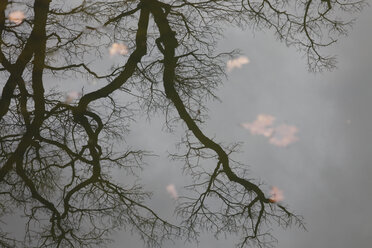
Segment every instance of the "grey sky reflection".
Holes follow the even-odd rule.
[[[252,177],[257,177],[267,184],[268,193],[272,185],[282,189],[285,196],[284,202],[298,213],[303,215],[307,224],[308,232],[295,229],[273,231],[278,239],[277,248],[306,248],[323,247],[332,248],[369,247],[372,240],[372,214],[369,209],[372,203],[372,170],[370,149],[372,141],[372,91],[371,78],[372,50],[369,46],[372,42],[372,31],[369,26],[372,21],[372,11],[368,7],[361,15],[349,37],[342,39],[332,51],[338,55],[338,68],[333,71],[315,75],[307,72],[305,62],[296,51],[276,41],[271,35],[256,32],[254,39],[250,32],[242,32],[236,29],[231,29],[226,32],[226,38],[220,42],[220,50],[239,49],[251,59],[249,64],[233,70],[219,92],[222,103],[210,103],[210,118],[204,126],[206,132],[225,142],[243,141],[242,153],[238,155],[239,159],[250,166]],[[135,131],[131,138],[139,143],[145,142],[149,148],[153,147],[161,156],[152,165],[152,174],[144,178],[149,188],[155,189],[153,203],[164,215],[172,215],[175,205],[165,191],[166,183],[177,182],[177,188],[182,187],[187,180],[182,178],[179,165],[169,162],[166,158],[166,150],[172,150],[172,143],[178,140],[171,135],[163,134],[168,138],[160,139],[161,124],[155,120],[150,123],[141,123],[137,129],[147,126],[146,132]],[[270,113],[284,121],[296,125],[301,131],[301,139],[286,149],[273,146],[260,136],[253,136],[240,127],[240,123],[252,120],[260,113]],[[199,247],[233,247],[234,237],[216,240],[212,236],[202,235]],[[135,237],[121,234],[117,234],[115,243],[110,247],[141,247]],[[168,247],[196,247],[179,242]]]
[[[368,247],[372,241],[372,214],[369,209],[372,202],[372,181],[371,150],[372,134],[372,89],[371,80],[372,50],[369,46],[372,42],[372,10],[367,8],[358,20],[353,31],[332,50],[339,58],[338,69],[320,74],[311,74],[306,71],[306,62],[296,51],[278,42],[269,34],[257,32],[253,39],[251,31],[243,32],[237,29],[226,30],[226,38],[220,41],[220,50],[224,51],[240,48],[249,60],[242,60],[238,63],[232,63],[229,77],[218,93],[223,103],[215,102],[209,104],[209,120],[202,126],[207,134],[225,143],[243,141],[242,153],[236,155],[236,159],[250,165],[252,178],[257,178],[266,183],[267,193],[273,187],[280,189],[286,197],[282,200],[298,213],[303,215],[307,224],[308,233],[295,229],[287,230],[275,229],[274,234],[279,239],[277,248],[305,248],[324,247],[331,248]],[[184,131],[181,124],[172,135],[164,130],[164,118],[156,116],[150,122],[144,117],[132,126],[132,131],[126,142],[153,152],[159,156],[151,157],[146,161],[150,164],[144,170],[142,180],[147,189],[154,191],[153,199],[148,202],[160,215],[170,219],[175,218],[173,212],[177,202],[173,189],[177,189],[177,197],[185,192],[182,187],[188,184],[188,178],[183,175],[181,170],[182,164],[168,160],[168,151],[175,151],[175,145]],[[285,148],[274,146],[263,137],[251,135],[239,125],[254,118],[261,113],[270,113],[279,120],[294,126],[300,130],[300,137],[298,141]],[[89,82],[83,79],[79,82],[54,82],[58,87],[64,90],[71,101],[78,98],[83,86],[86,91],[97,86],[95,81]],[[114,235],[114,241],[110,247],[142,247],[142,242],[127,230]],[[199,248],[232,247],[234,243],[234,236],[216,240],[212,235],[201,234]],[[116,46],[107,49],[107,61],[119,60],[118,56],[111,58],[109,54],[126,54],[125,47]],[[195,247],[195,244],[185,244],[181,241],[164,247]],[[168,185],[175,185],[168,191],[173,192],[173,197],[167,191]]]

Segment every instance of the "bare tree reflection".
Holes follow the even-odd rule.
[[[273,239],[267,229],[274,221],[285,228],[293,223],[302,226],[302,220],[276,201],[271,200],[249,176],[240,163],[234,161],[231,154],[236,147],[225,147],[205,135],[200,127],[204,117],[206,100],[216,98],[214,92],[225,74],[225,63],[235,52],[216,54],[213,49],[225,23],[273,29],[280,39],[306,52],[310,70],[328,69],[334,67],[334,58],[322,55],[320,49],[335,42],[339,36],[346,34],[351,22],[338,18],[344,14],[362,10],[364,1],[318,1],[310,0],[293,2],[264,0],[254,1],[196,1],[178,0],[161,2],[157,0],[107,1],[85,0],[71,3],[61,0],[12,1],[2,0],[0,4],[1,75],[2,93],[0,103],[0,185],[0,216],[5,216],[17,208],[22,208],[27,219],[26,238],[21,244],[5,233],[0,232],[0,245],[6,247],[88,247],[103,246],[111,231],[122,228],[139,233],[142,239],[150,246],[160,246],[163,240],[182,236],[194,240],[203,228],[217,234],[237,232],[242,239],[237,243],[241,247],[248,247],[252,242],[260,246],[270,245]],[[196,182],[188,187],[195,192],[181,199],[177,211],[184,221],[176,226],[163,219],[144,203],[151,194],[135,183],[122,184],[115,181],[113,171],[124,170],[133,178],[138,176],[146,150],[118,147],[130,122],[135,116],[138,110],[149,114],[164,112],[166,125],[171,129],[180,120],[188,127],[183,143],[185,153],[173,154],[173,158],[185,160],[185,170]],[[46,82],[61,79],[73,81],[80,78],[105,82],[104,86],[88,93],[71,95],[68,101],[63,93],[46,87]],[[122,64],[115,65],[109,72],[88,63],[108,53],[121,55]],[[210,171],[200,163],[204,160],[212,160],[216,166]]]

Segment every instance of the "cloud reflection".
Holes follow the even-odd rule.
[[[167,192],[170,194],[173,199],[177,199],[178,198],[178,194],[177,192],[174,184],[169,184],[166,188]]]
[[[128,54],[128,49],[126,45],[119,43],[113,43],[109,49],[109,52],[111,56],[118,55],[116,54],[124,55]]]
[[[250,130],[250,133],[254,135],[262,135],[266,137],[270,137],[273,133],[273,128],[271,127],[274,121],[275,121],[275,117],[274,117],[270,115],[260,114],[254,122],[250,123],[242,123],[241,126],[246,129]]]
[[[241,65],[248,64],[250,62],[248,58],[246,56],[243,56],[233,59],[227,61],[227,71],[229,72],[233,70],[235,68],[240,68],[243,66]]]
[[[22,22],[25,18],[24,12],[20,11],[13,11],[15,12],[11,12],[8,17],[9,21],[10,21],[18,25],[22,23]]]
[[[81,93],[76,91],[72,91],[68,93],[67,93],[65,102],[68,104],[79,98],[81,95]]]
[[[298,133],[298,129],[297,127],[284,124],[280,126],[275,128],[273,134],[269,140],[269,143],[280,147],[285,147],[294,142],[298,141],[298,137],[296,137],[297,131]]]
[[[282,201],[284,199],[283,192],[283,191],[278,188],[274,186],[273,186],[270,191],[271,197],[269,198],[270,202],[274,203]]]
[[[283,124],[277,127],[273,127],[274,122],[276,118],[274,116],[263,114],[257,116],[256,120],[251,123],[247,122],[241,124],[242,127],[249,130],[252,135],[261,135],[268,138],[270,144],[280,147],[285,147],[299,140],[299,138],[295,135],[298,133],[298,129],[296,126]]]

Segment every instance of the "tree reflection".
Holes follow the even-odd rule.
[[[276,201],[272,200],[249,176],[240,163],[233,162],[232,155],[236,147],[224,147],[204,134],[199,125],[203,122],[206,100],[216,98],[214,92],[225,74],[225,65],[237,52],[216,54],[214,49],[223,24],[230,23],[240,26],[252,25],[257,28],[272,28],[279,38],[305,52],[311,70],[330,69],[334,64],[334,58],[322,55],[320,48],[333,44],[338,36],[346,34],[350,22],[337,18],[341,13],[361,10],[364,1],[298,1],[294,2],[265,0],[261,1],[193,1],[179,0],[162,2],[157,0],[109,1],[95,1],[87,0],[69,3],[62,0],[7,1],[1,0],[0,5],[1,75],[2,93],[0,103],[0,185],[0,216],[6,216],[17,208],[23,209],[26,220],[26,239],[21,243],[5,233],[0,232],[0,245],[6,247],[102,247],[111,231],[121,228],[137,232],[149,246],[161,246],[163,240],[184,237],[195,240],[202,229],[218,234],[235,232],[240,236],[239,247],[248,247],[252,242],[260,246],[269,245],[274,240],[268,231],[273,221],[286,228],[293,223],[302,226],[302,220]],[[140,149],[123,148],[122,141],[128,126],[139,110],[149,114],[164,113],[166,126],[170,129],[178,120],[186,123],[187,131],[182,143],[186,147],[172,157],[185,161],[185,171],[194,178],[194,184],[188,187],[195,193],[181,199],[177,212],[184,220],[175,226],[163,219],[143,202],[151,195],[136,183],[120,184],[114,180],[114,171],[125,170],[131,178],[140,177],[139,170],[147,153]],[[46,86],[48,81],[59,79],[74,81],[82,77],[103,82],[104,86],[88,93],[70,92],[67,96]],[[108,53],[124,55],[122,64],[116,65],[109,71],[89,64],[93,56],[95,60]],[[200,163],[210,159],[216,166],[210,171]]]

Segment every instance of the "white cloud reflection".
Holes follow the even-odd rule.
[[[227,71],[229,72],[233,70],[235,68],[240,68],[243,66],[241,65],[248,64],[250,62],[248,58],[249,57],[243,56],[233,59],[227,61]]]

